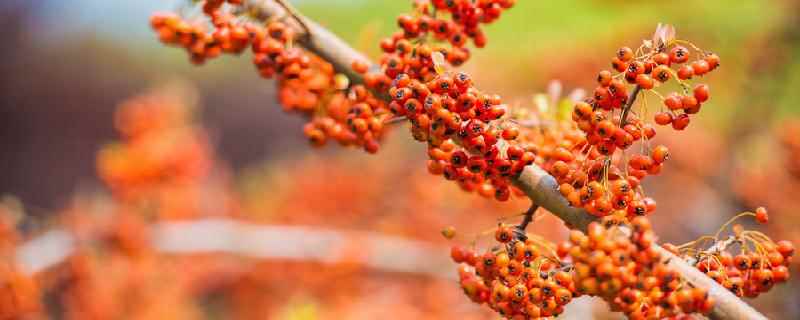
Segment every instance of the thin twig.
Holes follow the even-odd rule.
[[[630,111],[641,89],[641,87],[637,85],[627,100],[626,105],[624,106],[620,120],[620,127],[624,127],[627,123],[627,119]]]
[[[299,14],[299,12],[291,5],[284,0],[275,0],[275,2],[279,4],[286,12],[290,14],[295,21],[303,28],[305,35],[309,37],[313,35],[307,25],[303,16]]]
[[[539,207],[538,205],[534,204],[532,204],[528,210],[524,213],[524,215],[523,219],[517,227],[520,231],[524,234],[524,233],[528,226],[533,220],[533,218],[535,214]]]
[[[523,219],[520,224],[516,226],[515,231],[516,236],[519,240],[524,241],[528,239],[526,232],[528,226],[533,220],[535,214],[539,207],[539,206],[535,204],[531,204],[528,210],[521,215],[523,215]]]

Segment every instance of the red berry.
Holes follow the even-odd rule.
[[[683,130],[688,126],[690,122],[690,118],[689,115],[685,114],[680,114],[682,115],[679,115],[673,119],[672,125],[675,130]]]
[[[649,75],[643,74],[638,74],[636,77],[636,81],[637,85],[646,90],[652,89],[655,85],[655,81]]]
[[[672,123],[673,119],[672,114],[668,112],[660,112],[655,114],[654,119],[655,123],[661,125],[667,125]]]
[[[691,79],[694,74],[694,70],[691,66],[687,65],[684,65],[679,69],[677,73],[679,79],[684,80]]]
[[[704,84],[699,84],[694,88],[693,93],[694,96],[698,102],[702,103],[708,100],[710,95],[709,89],[708,85]]]
[[[699,75],[703,75],[707,73],[710,69],[708,62],[704,60],[697,60],[691,64],[694,74]]]
[[[672,93],[664,99],[663,104],[671,110],[676,110],[681,109],[684,107],[682,97],[675,93]]]
[[[689,53],[688,49],[682,46],[676,46],[670,50],[669,57],[671,62],[674,63],[684,63],[688,61],[689,57]]]
[[[631,48],[627,47],[621,47],[617,52],[617,58],[621,60],[622,61],[627,62],[633,59],[634,55],[633,51]]]

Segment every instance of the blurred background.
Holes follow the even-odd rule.
[[[132,219],[131,226],[154,217],[167,220],[226,215],[266,225],[318,227],[344,234],[347,243],[370,237],[390,237],[423,243],[433,255],[400,256],[399,260],[437,260],[420,266],[430,272],[397,272],[376,266],[371,269],[362,247],[348,243],[327,263],[279,260],[242,262],[230,256],[146,260],[147,266],[86,251],[75,255],[69,272],[52,272],[39,281],[64,287],[65,277],[82,279],[89,288],[55,287],[42,302],[51,308],[68,304],[59,292],[84,305],[54,312],[65,317],[107,319],[135,313],[111,302],[96,302],[101,297],[120,297],[143,278],[154,283],[141,293],[163,293],[162,299],[140,298],[154,307],[140,318],[213,318],[246,318],[313,319],[345,315],[349,318],[493,318],[487,311],[471,304],[445,274],[455,275],[456,265],[447,265],[448,243],[438,233],[444,227],[454,225],[465,244],[500,218],[521,213],[528,204],[520,200],[505,204],[462,193],[457,186],[426,173],[424,146],[413,142],[401,129],[389,135],[380,154],[372,155],[331,145],[321,150],[310,148],[302,135],[302,120],[284,112],[276,102],[274,84],[257,76],[248,58],[224,57],[196,68],[182,51],[159,44],[147,20],[153,11],[175,9],[177,1],[7,0],[0,2],[0,186],[3,210],[23,231],[19,239],[40,235],[58,224],[87,233],[120,234],[119,217],[137,216],[109,199],[120,196],[102,162],[127,144],[115,127],[114,115],[121,103],[144,99],[148,105],[166,105],[180,115],[167,127],[180,129],[188,136],[162,138],[176,143],[189,139],[196,148],[186,151],[195,167],[182,171],[178,182],[145,197],[174,205]],[[714,97],[686,131],[677,136],[665,129],[658,139],[672,150],[673,158],[659,178],[647,181],[646,190],[660,205],[653,222],[663,241],[682,243],[711,232],[736,213],[763,205],[770,209],[771,224],[761,230],[777,239],[800,241],[800,197],[800,90],[800,2],[792,0],[692,1],[633,2],[609,0],[525,1],[486,29],[490,44],[465,66],[483,90],[498,93],[511,102],[529,103],[533,93],[544,91],[551,80],[560,80],[565,89],[592,89],[596,72],[608,68],[608,61],[619,46],[636,46],[651,35],[658,22],[674,24],[680,36],[722,56],[722,68],[708,79]],[[409,10],[408,0],[307,0],[294,2],[300,10],[374,58],[378,53],[377,42],[395,29],[394,17]],[[775,319],[800,319],[800,288],[796,279],[752,301],[756,307]],[[565,318],[616,318],[588,301],[568,312]],[[544,217],[532,229],[558,241],[567,233],[554,218]],[[101,283],[106,270],[117,270],[126,280],[113,284]],[[196,283],[211,277],[218,281],[198,289]],[[181,303],[183,310],[162,310]],[[196,272],[181,274],[186,267]]]

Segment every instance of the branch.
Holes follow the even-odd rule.
[[[521,189],[536,205],[546,209],[565,222],[568,227],[585,231],[587,226],[596,219],[581,208],[571,207],[566,199],[560,194],[555,178],[533,163],[525,168],[513,181],[514,185]],[[303,36],[299,43],[308,50],[329,61],[337,71],[348,76],[352,84],[363,84],[363,77],[351,69],[352,62],[357,60],[366,62],[370,61],[331,32],[299,14],[295,14],[292,21],[286,22]],[[768,319],[732,293],[680,258],[659,246],[654,246],[669,267],[680,273],[683,278],[695,286],[707,289],[709,294],[716,302],[710,315],[711,319],[749,320]],[[250,0],[246,2],[258,9],[262,17],[283,16],[287,15],[286,10],[270,1],[258,0]],[[621,124],[626,123],[628,113],[640,90],[637,85],[626,104],[621,120]],[[303,21],[309,33],[304,33],[303,27],[296,21]],[[377,66],[373,65],[371,70],[378,70]]]
[[[527,239],[526,230],[529,224],[533,222],[533,218],[535,214],[539,207],[539,206],[533,203],[526,212],[523,213],[524,217],[520,224],[516,226],[516,231],[515,233],[517,238],[523,241]]]
[[[275,1],[253,0],[246,0],[244,6],[247,11],[254,15],[257,19],[265,21],[272,18],[282,18],[282,21],[295,31],[298,44],[316,55],[332,64],[335,70],[347,76],[352,83],[363,83],[363,76],[352,69],[352,63],[356,61],[371,62],[368,58],[328,30],[315,22],[298,13],[294,9],[287,10],[290,6],[284,2],[283,5]],[[373,66],[372,70],[378,70],[377,66]]]
[[[158,251],[167,254],[223,253],[259,259],[310,261],[332,264],[342,262],[355,262],[374,270],[385,272],[405,273],[443,279],[455,280],[456,273],[452,272],[450,260],[441,254],[447,249],[424,242],[366,232],[347,231],[298,226],[256,225],[225,219],[207,219],[187,222],[167,222],[157,223],[148,229],[150,245]],[[60,263],[74,252],[79,243],[72,234],[63,230],[52,230],[19,246],[15,252],[15,259],[22,271],[28,274],[36,274]],[[359,245],[360,254],[353,256],[347,254],[349,245]]]

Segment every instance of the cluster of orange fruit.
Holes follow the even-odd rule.
[[[569,241],[556,245],[534,235],[526,234],[522,227],[501,225],[496,229],[495,236],[496,243],[482,255],[473,250],[456,245],[451,248],[451,258],[460,265],[458,271],[461,286],[467,296],[474,302],[487,305],[507,319],[537,319],[557,316],[562,313],[566,304],[583,295],[598,296],[607,301],[613,311],[623,312],[631,319],[654,319],[679,318],[694,313],[706,314],[712,310],[713,302],[705,289],[693,287],[676,272],[669,269],[658,251],[653,246],[657,240],[649,221],[644,217],[636,217],[629,225],[592,223],[586,233],[574,231],[570,234]]]
[[[647,122],[646,97],[639,99],[641,110],[635,104],[639,95],[656,95],[667,109],[653,115],[654,124],[671,126],[682,131],[710,96],[707,84],[690,85],[689,81],[715,70],[720,64],[719,57],[675,36],[672,26],[659,26],[652,40],[647,40],[635,50],[623,46],[612,60],[612,68],[619,72],[601,71],[592,97],[575,103],[570,119],[551,119],[539,112],[508,107],[499,96],[479,91],[468,73],[448,71],[470,59],[469,40],[478,48],[485,46],[487,39],[481,27],[497,20],[504,11],[514,6],[514,0],[413,0],[413,13],[396,19],[400,30],[380,42],[383,55],[372,69],[365,61],[352,61],[351,70],[363,75],[364,84],[353,84],[344,95],[346,81],[337,81],[331,66],[323,67],[329,85],[339,91],[332,95],[341,116],[311,120],[304,130],[314,144],[322,144],[326,137],[344,132],[357,135],[356,143],[372,153],[378,150],[377,139],[388,121],[408,119],[414,139],[428,144],[428,171],[458,183],[462,189],[504,201],[519,192],[512,183],[527,165],[538,164],[558,179],[560,191],[573,207],[580,207],[610,223],[609,227],[593,224],[586,235],[575,233],[560,255],[569,265],[554,256],[542,263],[542,252],[519,255],[516,245],[533,245],[526,234],[521,236],[502,226],[497,240],[504,243],[479,258],[473,250],[453,250],[453,259],[467,265],[459,271],[462,285],[472,301],[486,304],[508,318],[534,318],[558,314],[576,293],[604,297],[615,308],[634,318],[669,317],[709,312],[713,304],[703,289],[692,287],[666,267],[652,245],[656,238],[644,216],[656,210],[656,201],[644,195],[640,180],[659,173],[670,155],[666,146],[649,147],[656,134],[655,126]],[[291,31],[274,21],[262,28],[281,29],[279,33],[262,32],[275,43],[275,51],[254,52],[262,75],[278,74],[281,84],[300,77],[304,67],[311,65],[311,54],[292,47]],[[307,108],[329,116],[328,107],[310,107],[318,101],[300,91],[280,92],[286,108]],[[552,286],[549,280],[565,267],[572,268],[572,278]],[[673,79],[682,92],[663,95],[656,90]],[[638,142],[643,150],[630,156],[625,151]],[[258,31],[252,31],[250,41],[258,41]],[[616,224],[628,225],[629,234]],[[213,21],[216,11],[206,12]],[[373,93],[387,100],[383,103]]]
[[[298,33],[278,19],[264,23],[254,22],[246,17],[243,1],[201,1],[204,14],[214,27],[213,32],[206,28],[205,21],[190,22],[173,13],[156,13],[151,18],[151,25],[163,43],[182,47],[188,51],[193,62],[202,63],[223,53],[240,54],[249,48],[253,55],[253,63],[263,78],[277,78],[279,92],[278,97],[285,110],[298,112],[310,119],[303,132],[314,146],[324,145],[330,139],[346,146],[353,145],[359,146],[372,153],[377,152],[384,127],[384,123],[390,116],[384,102],[360,85],[349,87],[347,78],[336,74],[331,64],[297,45]]]
[[[731,228],[731,236],[727,239],[720,239],[719,235],[723,232],[726,227],[741,217],[752,216],[759,224],[767,224],[769,219],[767,211],[764,207],[759,207],[753,212],[745,212],[734,217],[720,229],[718,233],[713,236],[706,236],[680,246],[666,244],[665,248],[683,256],[700,270],[738,296],[753,298],[772,289],[774,285],[784,283],[789,280],[790,274],[789,268],[795,252],[794,246],[790,241],[784,240],[775,242],[763,233],[753,230],[746,230],[741,224],[734,224]],[[707,243],[710,247],[702,248]]]

